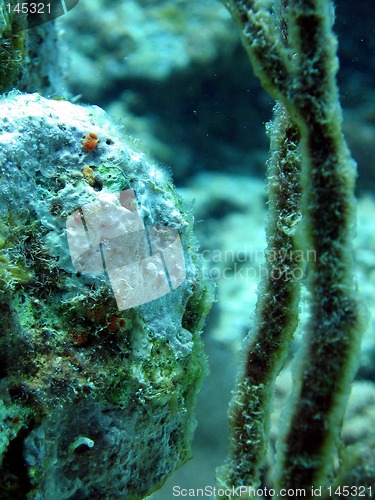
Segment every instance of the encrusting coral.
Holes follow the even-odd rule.
[[[194,412],[196,395],[206,369],[200,333],[213,299],[211,283],[202,278],[196,240],[192,233],[193,217],[185,212],[167,174],[150,163],[114,125],[99,107],[80,106],[61,100],[47,100],[38,95],[13,92],[0,100],[0,139],[3,145],[0,154],[0,235],[1,249],[0,304],[2,327],[0,336],[1,366],[0,448],[1,458],[0,497],[28,495],[32,498],[110,497],[143,498],[159,487],[174,470],[190,458],[190,445],[195,425]],[[89,153],[82,149],[82,138],[92,129],[100,130],[100,141]],[[127,300],[139,305],[126,307]]]

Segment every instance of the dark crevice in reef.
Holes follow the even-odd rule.
[[[11,441],[5,454],[4,454],[2,467],[0,470],[0,475],[2,478],[0,489],[0,498],[3,500],[24,500],[28,492],[32,489],[32,485],[28,476],[26,464],[23,456],[24,442],[26,438],[32,430],[32,425],[25,429],[21,430],[17,437]]]

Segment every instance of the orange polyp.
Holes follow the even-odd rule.
[[[98,136],[97,134],[93,132],[89,132],[85,137],[82,142],[83,147],[84,151],[89,152],[93,151],[96,147],[99,140]]]
[[[113,333],[117,333],[120,329],[125,327],[126,325],[126,319],[115,316],[113,316],[108,319],[108,324],[106,328],[108,332]]]

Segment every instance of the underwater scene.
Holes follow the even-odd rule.
[[[375,2],[362,0],[360,10],[348,0],[51,0],[33,1],[1,0],[0,19],[0,500],[34,500],[235,498],[375,498],[375,144]]]

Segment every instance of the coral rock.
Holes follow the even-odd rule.
[[[196,241],[192,233],[192,216],[185,212],[167,174],[148,161],[98,107],[79,106],[65,101],[44,99],[39,94],[23,95],[14,92],[0,101],[1,129],[0,180],[0,306],[2,326],[0,337],[1,386],[0,423],[1,464],[0,496],[28,495],[32,498],[141,498],[158,488],[175,469],[191,457],[190,444],[195,425],[194,410],[196,395],[206,368],[200,333],[213,299],[210,282],[202,277]],[[92,128],[100,132],[100,145],[89,154],[93,182],[88,182],[84,172],[87,155],[82,149],[82,137]],[[113,332],[114,318],[120,318]]]

